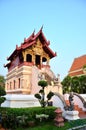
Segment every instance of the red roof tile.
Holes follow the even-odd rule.
[[[80,71],[74,72],[69,73],[70,76],[78,76],[84,74],[84,73],[81,69]]]
[[[36,39],[39,38],[40,39],[42,44],[43,44],[43,47],[46,52],[47,53],[51,56],[49,57],[52,58],[56,56],[56,53],[55,53],[48,47],[50,43],[51,42],[47,41],[42,31],[42,30],[41,28],[37,34],[33,34],[35,33],[33,32],[30,37],[26,39],[25,37],[24,42],[25,43],[22,43],[20,47],[16,46],[16,48],[13,53],[9,56],[7,60],[12,60],[13,56],[19,54],[20,51],[27,48],[36,43]]]
[[[86,55],[82,55],[84,56],[81,56],[77,58],[75,58],[69,71],[69,73],[72,71],[77,70],[83,68],[84,65],[86,65]]]

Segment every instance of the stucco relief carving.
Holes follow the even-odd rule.
[[[44,51],[42,55],[42,56],[46,58],[47,59],[49,59],[48,53],[47,55]]]
[[[25,50],[25,54],[32,54],[32,49],[29,48]]]
[[[38,54],[40,55],[44,52],[43,51],[42,47],[37,47],[37,46],[33,48],[33,51],[36,53],[34,54]]]
[[[41,61],[44,56],[47,60],[47,64],[49,64],[50,57],[49,56],[44,50],[42,44],[39,39],[37,39],[36,44],[33,45],[22,52],[23,53],[24,61],[26,61],[26,57],[28,53],[29,54],[32,56],[32,62],[36,63],[35,62],[35,55],[40,55],[41,57]]]
[[[34,51],[36,55],[37,54],[41,55],[43,52],[42,44],[38,38],[36,44],[32,46],[33,53]]]

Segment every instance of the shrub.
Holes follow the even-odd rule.
[[[18,126],[22,125],[22,123],[19,123],[18,118],[22,121],[23,121],[23,125],[26,126],[27,126],[27,121],[32,120],[36,120],[36,114],[44,114],[49,115],[49,120],[51,120],[55,118],[55,113],[54,112],[56,109],[56,107],[48,107],[44,108],[38,107],[24,108],[2,108],[1,106],[0,111],[4,120],[4,124],[3,125],[8,128],[9,126],[11,128],[15,126],[15,128]]]
[[[47,85],[48,85],[47,81],[43,80],[40,80],[38,83],[39,87],[40,85],[42,89],[38,91],[40,92],[34,95],[36,98],[37,98],[41,105],[41,107],[46,107],[44,106],[48,105],[49,100],[51,99],[54,94],[53,92],[49,92],[47,95],[47,100],[45,100],[45,91],[44,90]]]
[[[0,107],[1,105],[6,99],[6,98],[2,96],[6,95],[6,92],[4,88],[5,87],[0,86]]]

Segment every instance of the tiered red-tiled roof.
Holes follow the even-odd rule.
[[[84,56],[81,56],[77,58],[75,58],[69,71],[69,75],[71,76],[75,76],[84,74],[83,70],[83,66],[86,65],[86,55],[82,55]]]
[[[10,66],[11,62],[12,61],[14,56],[18,56],[21,51],[24,50],[29,47],[33,45],[33,44],[37,44],[36,43],[37,38],[39,38],[42,44],[44,50],[48,55],[49,53],[50,58],[52,58],[56,56],[56,51],[55,53],[49,48],[50,42],[51,41],[47,41],[42,31],[42,27],[36,35],[34,31],[28,38],[24,38],[24,42],[18,47],[18,45],[16,45],[16,48],[13,52],[7,59],[7,60],[11,61],[7,64],[3,66],[5,67]]]
[[[46,39],[42,31],[42,29],[40,29],[40,31],[36,34],[35,35],[33,31],[32,35],[28,38],[26,39],[24,39],[24,41],[19,48],[16,44],[16,48],[13,53],[9,56],[7,60],[11,60],[15,54],[17,54],[21,51],[31,46],[36,43],[36,40],[38,37],[43,45],[43,50],[44,48],[45,52],[49,54],[50,58],[52,58],[56,56],[56,52],[55,54],[49,47],[50,42],[46,40]]]

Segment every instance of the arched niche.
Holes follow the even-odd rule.
[[[47,61],[48,60],[44,57],[42,57],[42,64],[45,64],[46,66]]]
[[[35,55],[35,64],[36,66],[40,65],[41,56],[39,55]]]
[[[28,54],[26,56],[26,61],[28,62],[32,62],[32,55]]]

